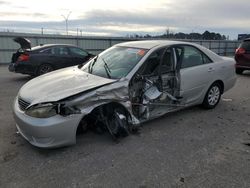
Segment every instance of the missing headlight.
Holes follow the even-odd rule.
[[[72,107],[66,106],[68,107],[61,106],[59,114],[63,116],[65,116],[73,114],[80,114],[81,112],[78,108],[74,107]]]

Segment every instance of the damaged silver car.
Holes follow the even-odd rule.
[[[83,66],[73,67],[67,68],[43,75],[32,80],[25,84],[20,90],[14,102],[14,116],[17,128],[21,135],[33,145],[44,148],[65,146],[76,143],[76,133],[80,130],[86,130],[87,128],[96,127],[109,131],[114,139],[125,136],[137,129],[139,125],[143,122],[186,107],[201,104],[206,108],[214,108],[218,103],[222,94],[234,86],[236,79],[234,68],[235,62],[232,58],[221,57],[200,45],[184,42],[166,41],[156,40],[154,41],[141,41],[129,42],[118,44],[106,50],[91,60]]]

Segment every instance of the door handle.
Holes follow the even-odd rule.
[[[210,67],[208,70],[208,72],[213,72],[214,70],[214,68]]]

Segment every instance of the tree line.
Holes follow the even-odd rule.
[[[168,31],[170,30],[166,30],[166,31],[164,34],[160,35],[148,35],[150,34],[142,35],[135,34],[131,35],[128,35],[128,37],[133,38],[159,38],[176,39],[185,39],[202,40],[226,40],[229,38],[224,35],[222,35],[219,33],[212,32],[206,31],[205,32],[201,34],[202,33],[191,32],[193,33],[182,33],[184,32],[172,33]]]

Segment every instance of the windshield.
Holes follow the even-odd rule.
[[[82,67],[82,70],[86,72],[106,78],[117,79],[124,77],[130,72],[141,59],[146,54],[147,50],[139,48],[119,47],[113,47],[105,51],[91,60],[86,64]]]

